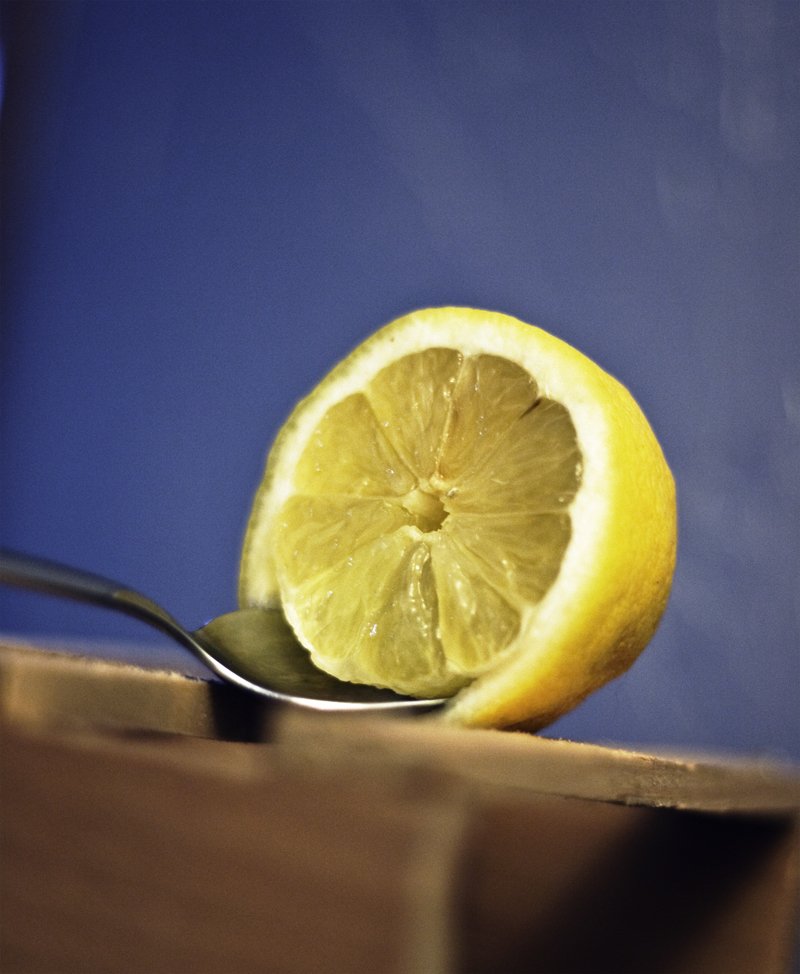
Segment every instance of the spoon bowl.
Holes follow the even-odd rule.
[[[250,692],[298,706],[321,710],[402,710],[425,712],[444,706],[445,699],[422,699],[403,696],[390,690],[340,681],[315,667],[307,651],[299,644],[279,609],[246,608],[219,616],[195,631],[188,630],[159,605],[140,593],[110,579],[40,558],[0,548],[0,583],[94,604],[132,616],[164,632],[189,650],[217,676]]]

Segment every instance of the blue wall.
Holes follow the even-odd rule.
[[[455,302],[503,310],[542,325],[583,350],[632,388],[659,434],[680,486],[681,546],[673,597],[655,641],[631,671],[550,730],[580,739],[701,746],[800,758],[800,284],[800,6],[771,0],[700,2],[304,3],[16,3],[5,8],[0,530],[3,543],[107,573],[147,591],[192,625],[233,607],[240,536],[269,443],[294,401],[373,328],[414,307]],[[33,595],[0,592],[0,629],[10,632],[158,641],[158,636],[127,620]]]

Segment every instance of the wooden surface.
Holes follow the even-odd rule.
[[[800,807],[800,780],[796,769],[759,761],[734,761],[700,755],[666,757],[518,733],[460,729],[441,724],[436,716],[387,720],[345,715],[312,715],[301,709],[284,709],[211,679],[107,659],[46,650],[0,637],[0,711],[15,722],[37,727],[166,733],[220,740],[274,743],[288,736],[293,747],[313,750],[321,734],[329,749],[342,748],[346,758],[359,748],[365,720],[369,726],[369,750],[384,749],[389,760],[422,760],[439,770],[461,775],[489,788],[509,783],[546,794],[703,811],[791,811]]]
[[[2,717],[2,816],[0,831],[0,968],[4,974],[150,974],[280,972],[463,974],[678,972],[778,974],[790,970],[797,918],[800,787],[795,771],[748,763],[663,757],[499,732],[466,731],[425,720],[330,716],[254,705],[252,699],[206,681],[112,662],[86,661],[17,645],[0,648],[0,713]]]

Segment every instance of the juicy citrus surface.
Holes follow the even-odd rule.
[[[626,390],[583,355],[541,330],[500,314],[448,307],[417,312],[386,326],[341,363],[293,413],[274,445],[249,522],[241,566],[240,595],[244,605],[282,603],[288,620],[318,666],[342,679],[378,685],[419,696],[454,696],[446,716],[469,724],[543,726],[631,664],[651,636],[666,604],[675,556],[675,497],[671,475],[648,423]]]

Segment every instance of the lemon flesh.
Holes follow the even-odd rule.
[[[672,478],[646,419],[623,387],[575,350],[542,331],[505,316],[468,309],[433,309],[404,318],[384,328],[334,371],[295,411],[275,444],[250,518],[241,567],[240,592],[244,604],[280,604],[317,666],[342,679],[381,686],[417,696],[455,696],[447,716],[469,724],[542,726],[628,666],[647,642],[663,610],[674,566],[675,506]]]

